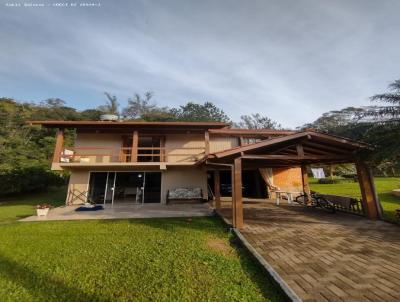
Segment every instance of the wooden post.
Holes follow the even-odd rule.
[[[362,203],[364,212],[369,219],[375,219],[382,218],[382,213],[379,201],[376,192],[373,179],[373,176],[370,169],[363,161],[358,161],[354,164],[356,164],[358,179],[362,196]]]
[[[308,178],[307,170],[307,166],[303,164],[304,165],[301,165],[302,183],[304,193],[310,196],[310,188]]]
[[[56,141],[55,148],[53,156],[53,163],[59,163],[61,158],[62,148],[63,150],[64,138],[64,131],[63,129],[59,129],[56,134]]]
[[[131,156],[131,162],[137,162],[138,160],[138,143],[139,139],[138,132],[136,129],[133,133],[132,143]]]
[[[160,139],[160,148],[161,146],[160,153],[160,160],[161,162],[165,162],[165,136],[162,136]]]
[[[231,171],[231,192],[232,200],[231,204],[232,210],[232,226],[234,226],[235,228],[236,222],[236,215],[235,198],[235,178],[235,174],[234,167],[232,164]]]
[[[234,227],[239,229],[243,227],[243,211],[242,188],[242,159],[239,157],[234,160],[234,165],[233,169],[234,173],[234,180],[233,184],[234,190],[234,196],[233,205],[235,218],[234,221]]]
[[[205,131],[205,155],[208,156],[210,152],[210,139],[209,132],[207,131]]]
[[[215,204],[215,208],[218,210],[222,209],[221,208],[221,202],[220,185],[220,174],[219,170],[215,170],[214,173],[214,186]]]

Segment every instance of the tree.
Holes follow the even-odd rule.
[[[400,79],[390,83],[388,87],[391,92],[381,94],[377,94],[371,97],[371,101],[381,102],[391,104],[384,106],[378,106],[369,111],[368,115],[373,116],[377,118],[379,122],[384,123],[400,123]]]
[[[342,131],[345,126],[359,124],[365,122],[363,118],[368,110],[368,108],[347,107],[343,109],[339,110],[330,111],[322,114],[323,115],[313,122],[304,125],[299,129],[304,129],[311,128],[315,129],[319,131],[336,133],[338,131]]]
[[[181,106],[178,108],[174,108],[169,111],[174,116],[176,120],[182,121],[197,122],[223,122],[227,123],[230,122],[229,117],[225,114],[223,110],[219,108],[211,102],[206,102],[203,104],[198,104],[193,102],[189,102],[185,105]]]
[[[104,112],[100,110],[96,109],[87,109],[80,112],[80,116],[82,120],[99,120],[101,115],[105,113]]]
[[[43,106],[50,108],[60,108],[65,106],[66,104],[67,103],[63,100],[58,98],[50,98],[40,102],[40,105]]]
[[[241,120],[240,122],[235,125],[240,128],[257,129],[280,129],[282,128],[280,124],[266,116],[262,116],[258,113],[254,114],[248,115],[243,115],[241,116]]]
[[[107,92],[104,93],[107,99],[106,104],[98,107],[98,110],[102,111],[104,113],[110,114],[119,115],[119,103],[116,96],[111,94]]]
[[[124,108],[122,113],[125,118],[132,119],[140,119],[144,116],[143,115],[147,114],[156,108],[156,104],[150,103],[151,98],[153,97],[153,93],[151,92],[146,92],[143,97],[140,94],[136,93],[133,98],[129,98],[127,107]]]

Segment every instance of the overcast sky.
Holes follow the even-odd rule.
[[[188,101],[211,101],[220,107],[236,121],[243,114],[260,113],[268,116],[287,127],[295,127],[314,120],[324,112],[349,106],[370,105],[370,95],[384,91],[389,83],[400,78],[400,0],[326,0],[194,1],[186,0],[100,1],[101,7],[10,7],[6,4],[24,2],[0,0],[0,95],[27,101],[37,101],[56,96],[67,101],[68,105],[83,109],[100,105],[105,102],[104,91],[116,94],[124,106],[127,98],[135,93],[154,92],[154,100],[162,106],[177,106]],[[33,1],[33,3],[52,3],[47,1]]]

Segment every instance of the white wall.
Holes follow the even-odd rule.
[[[207,173],[205,169],[197,168],[191,167],[193,168],[170,168],[162,172],[161,189],[161,202],[166,204],[166,195],[168,190],[178,188],[189,188],[200,187],[203,192],[203,198],[207,198]]]

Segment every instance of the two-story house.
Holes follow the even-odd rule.
[[[224,123],[210,122],[149,122],[127,121],[34,121],[29,123],[58,129],[57,134],[52,169],[70,171],[70,177],[66,205],[80,203],[88,200],[106,204],[137,203],[167,203],[168,191],[180,188],[200,188],[204,199],[208,199],[215,194],[216,208],[220,206],[221,196],[232,196],[234,211],[238,216],[234,223],[237,227],[242,225],[242,198],[271,198],[273,191],[292,192],[297,195],[303,192],[309,193],[307,165],[318,163],[352,163],[356,164],[366,214],[373,218],[378,216],[378,207],[374,192],[372,178],[368,169],[358,156],[358,151],[366,148],[365,144],[334,136],[311,131],[296,131],[261,129],[235,129]],[[76,129],[76,138],[73,146],[65,146],[64,141],[64,129]]]

